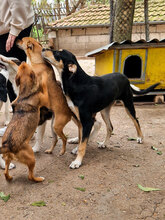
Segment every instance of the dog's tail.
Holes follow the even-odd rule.
[[[131,84],[130,84],[132,92],[134,93],[132,94],[139,95],[143,95],[148,93],[154,90],[154,88],[158,86],[160,83],[155,83],[157,84],[154,84],[146,89],[142,90],[141,90],[137,87]]]
[[[10,152],[10,150],[8,144],[3,144],[1,148],[0,146],[0,154],[4,154]]]

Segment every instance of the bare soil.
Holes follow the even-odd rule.
[[[97,141],[103,141],[106,133],[105,126],[103,122],[97,138],[88,144],[87,150],[82,165],[79,169],[72,170],[68,167],[75,157],[70,152],[76,145],[67,144],[67,150],[64,156],[59,156],[61,145],[60,139],[52,155],[48,155],[43,152],[51,145],[52,140],[50,126],[50,121],[47,123],[46,132],[43,145],[40,152],[36,154],[36,166],[35,171],[36,175],[45,177],[45,181],[41,183],[36,183],[30,182],[27,178],[27,168],[23,165],[16,162],[16,169],[11,170],[10,173],[14,178],[12,182],[8,183],[5,179],[2,170],[0,170],[0,191],[6,194],[10,194],[11,198],[6,203],[0,199],[0,219],[29,220],[78,220],[82,219],[97,220],[133,220],[137,219],[154,220],[161,220],[165,219],[165,173],[164,169],[165,163],[164,157],[165,153],[165,104],[157,105],[142,105],[138,103],[135,107],[144,136],[144,144],[138,144],[134,141],[129,141],[128,138],[136,138],[136,131],[132,122],[121,105],[114,106],[111,111],[111,119],[114,129],[113,134],[106,149],[98,149],[97,145]],[[77,136],[77,128],[71,121],[65,128],[65,133],[69,137],[73,137]],[[145,192],[139,189],[137,184],[147,187],[160,188],[160,191]],[[32,203],[37,201],[45,201],[47,206],[39,207],[31,206]],[[150,148],[153,146],[163,153],[157,154],[159,152]],[[0,118],[1,126],[3,121],[2,112]],[[103,121],[98,113],[97,117],[99,121]],[[84,192],[77,189],[77,187],[85,189]],[[83,175],[84,179],[79,178]]]

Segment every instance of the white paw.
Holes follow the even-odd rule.
[[[16,167],[17,166],[12,163],[10,163],[9,168],[10,170]]]
[[[40,147],[38,145],[34,145],[34,147],[32,147],[34,153],[36,153],[40,151]]]
[[[79,140],[77,136],[76,138],[67,139],[69,140],[67,142],[70,144],[78,144]]]
[[[5,161],[3,161],[5,160],[1,161],[0,166],[2,169],[5,169]],[[9,171],[10,170],[16,167],[13,163],[10,163],[9,167]]]
[[[9,123],[8,119],[7,122],[6,120],[4,124],[6,127]]]
[[[103,149],[107,148],[106,147],[105,143],[103,142],[97,142],[98,144],[98,148]]]
[[[140,137],[137,138],[137,143],[142,144],[143,142],[142,138]]]
[[[69,167],[73,169],[78,168],[81,166],[81,161],[77,160],[74,160],[70,165]]]
[[[5,132],[7,127],[2,127],[4,128],[0,128],[0,136],[2,137],[3,136]]]
[[[71,153],[76,155],[78,150],[78,146],[74,148],[71,152]]]

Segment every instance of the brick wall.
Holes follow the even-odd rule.
[[[63,48],[69,50],[75,54],[79,56],[83,56],[88,52],[94,50],[107,44],[109,44],[109,28],[103,28],[93,28],[75,29],[63,30],[59,30],[58,33],[56,41],[56,45],[57,49]],[[156,38],[160,40],[165,38],[165,24],[158,24],[156,25],[150,25],[150,40]],[[132,40],[135,41],[142,39],[145,39],[145,30],[144,25],[135,25],[133,26],[132,35]]]

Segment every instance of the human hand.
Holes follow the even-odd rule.
[[[16,38],[17,37],[11,34],[10,35],[9,33],[8,38],[6,42],[6,51],[9,52],[13,46],[14,44],[14,42]]]

